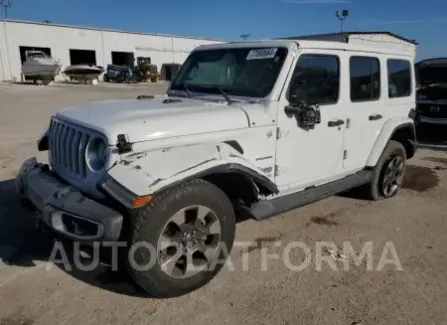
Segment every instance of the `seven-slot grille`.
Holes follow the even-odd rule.
[[[74,176],[81,177],[86,177],[86,168],[85,153],[87,144],[90,138],[90,136],[85,130],[64,122],[54,119],[52,119],[50,126],[49,146],[50,154],[50,162],[54,170],[60,169],[70,173]]]

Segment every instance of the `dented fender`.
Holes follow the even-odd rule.
[[[108,171],[109,176],[111,177],[121,185],[136,195],[141,196],[155,193],[188,179],[200,177],[216,172],[220,173],[237,172],[245,174],[256,182],[261,184],[270,190],[274,193],[279,193],[276,185],[269,179],[267,175],[245,158],[239,152],[229,145],[225,143],[209,143],[205,144],[200,144],[153,150],[132,154],[115,163]]]

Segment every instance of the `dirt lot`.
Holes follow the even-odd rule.
[[[23,159],[37,154],[35,141],[47,124],[51,113],[60,108],[89,101],[116,98],[133,98],[138,94],[160,94],[166,85],[155,84],[132,86],[101,85],[97,86],[59,85],[48,87],[0,84],[0,259],[0,309],[0,325],[75,324],[336,324],[344,325],[385,324],[447,324],[447,312],[444,306],[447,299],[447,283],[444,276],[447,265],[447,255],[444,247],[447,243],[445,213],[447,209],[447,154],[421,150],[409,163],[403,191],[395,199],[372,203],[345,197],[334,197],[264,222],[244,221],[237,226],[237,241],[254,241],[258,245],[249,249],[247,269],[240,249],[234,249],[231,256],[232,267],[228,266],[207,286],[187,296],[169,300],[151,299],[124,278],[109,271],[106,265],[89,273],[74,269],[68,271],[46,262],[53,246],[50,238],[36,232],[31,216],[19,204],[14,191],[13,179]],[[318,272],[314,253],[307,268],[293,271],[280,259],[269,260],[265,271],[261,267],[265,252],[282,254],[286,245],[295,241],[305,243],[314,252],[315,243],[321,241],[333,242],[340,248],[346,240],[359,252],[366,242],[373,242],[373,270],[368,270],[367,264],[351,265],[347,271],[343,269],[344,255],[329,260],[337,267],[334,271],[327,262]],[[392,242],[403,271],[389,264],[381,271],[377,269],[386,242]],[[300,265],[305,257],[303,249],[292,249],[289,253],[291,264]],[[46,155],[37,155],[44,160]]]

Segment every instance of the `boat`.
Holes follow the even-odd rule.
[[[45,85],[54,80],[55,76],[60,73],[62,65],[61,65],[60,61],[53,58],[49,55],[41,51],[34,50],[30,51],[25,51],[25,61],[22,65],[22,73],[26,81],[27,80],[32,80],[35,82],[40,79]]]
[[[70,78],[70,79],[80,81],[91,81],[95,79],[98,79],[99,75],[103,73],[104,72],[104,68],[100,66],[89,64],[79,64],[77,65],[72,65],[67,67],[63,72],[63,74]]]

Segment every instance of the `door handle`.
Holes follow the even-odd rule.
[[[338,119],[336,120],[332,120],[328,122],[328,126],[331,127],[337,127],[344,124],[345,122],[344,120]]]
[[[378,120],[382,118],[383,116],[379,114],[374,114],[376,115],[370,115],[369,118],[370,121]]]

